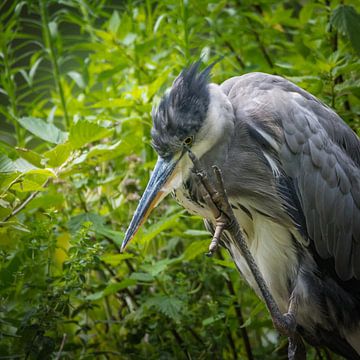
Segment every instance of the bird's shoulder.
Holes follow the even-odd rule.
[[[338,115],[314,96],[284,78],[260,73],[253,73],[230,79],[221,85],[231,102],[238,122],[245,122],[250,130],[249,135],[258,140],[258,146],[273,149],[272,156],[292,185],[294,194],[298,200],[305,219],[306,232],[312,241],[312,248],[320,258],[333,261],[336,273],[343,281],[353,278],[360,279],[360,140],[356,135]]]

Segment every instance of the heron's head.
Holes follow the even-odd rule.
[[[209,84],[210,73],[212,66],[207,67],[204,71],[199,71],[200,61],[183,70],[175,80],[170,90],[162,99],[158,107],[153,109],[152,115],[153,121],[153,127],[151,133],[153,146],[158,154],[158,159],[148,184],[128,228],[123,241],[122,248],[129,242],[141,225],[147,218],[153,208],[172,190],[180,186],[189,173],[192,165],[187,153],[190,148],[199,158],[215,144],[217,140],[222,134],[222,124],[220,111],[232,110],[231,106],[225,95],[216,84]]]

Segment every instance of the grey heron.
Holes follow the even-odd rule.
[[[231,78],[219,85],[210,82],[211,65],[201,72],[198,61],[182,71],[152,114],[153,126],[151,134],[154,148],[158,154],[158,160],[124,238],[123,249],[153,209],[170,192],[189,212],[202,215],[209,230],[213,230],[216,220],[204,201],[187,149],[191,149],[210,175],[213,164],[221,169],[229,201],[242,230],[244,237],[264,280],[281,312],[287,313],[290,296],[297,302],[296,329],[308,343],[327,347],[349,359],[360,359],[360,140],[336,113],[309,93],[282,77],[261,73],[251,73]],[[232,242],[223,241],[238,269],[257,293],[258,288],[253,276],[241,253]]]

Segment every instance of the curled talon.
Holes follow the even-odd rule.
[[[209,251],[205,254],[209,257],[212,257],[215,252],[217,251],[219,244],[219,239],[214,236],[209,246]]]

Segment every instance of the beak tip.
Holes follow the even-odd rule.
[[[123,253],[127,245],[129,240],[128,239],[126,235],[122,242],[120,250],[121,253]]]

